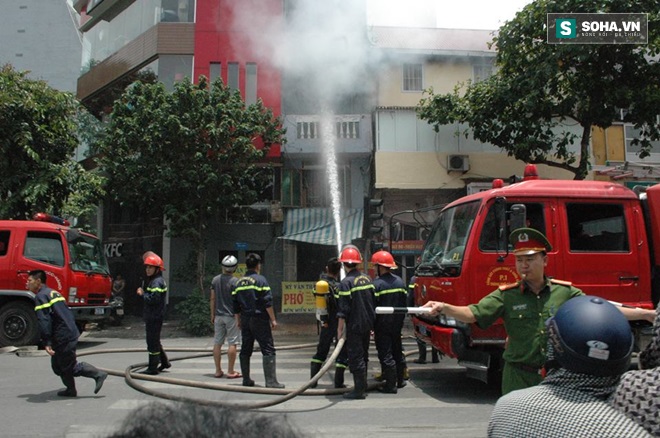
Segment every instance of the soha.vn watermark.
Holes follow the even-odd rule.
[[[547,41],[551,44],[648,44],[648,14],[644,13],[547,13]]]

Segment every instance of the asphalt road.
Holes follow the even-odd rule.
[[[154,401],[173,403],[138,391],[128,386],[121,375],[128,365],[146,362],[144,337],[138,335],[143,328],[138,321],[127,321],[131,324],[124,327],[125,337],[106,337],[111,331],[93,330],[83,335],[79,344],[80,360],[114,372],[119,375],[111,375],[98,395],[93,394],[94,380],[77,377],[78,397],[74,399],[60,398],[55,394],[63,385],[50,369],[49,359],[42,350],[20,355],[12,353],[0,354],[0,384],[2,388],[0,432],[1,437],[104,437],[114,430],[135,408]],[[280,404],[260,410],[268,415],[285,415],[308,436],[331,437],[361,436],[366,437],[480,437],[485,436],[488,419],[498,395],[497,389],[466,377],[465,371],[452,360],[444,359],[438,364],[409,364],[411,376],[408,386],[393,395],[371,391],[366,400],[348,401],[337,395],[299,396]],[[275,333],[278,379],[290,390],[304,385],[309,378],[309,361],[314,352],[316,337],[314,327],[283,323],[280,331]],[[240,380],[213,379],[212,342],[210,338],[181,337],[176,328],[171,327],[163,340],[164,348],[186,350],[170,353],[171,358],[194,355],[189,349],[202,352],[203,356],[174,361],[172,369],[160,376],[203,384],[240,385]],[[140,380],[147,390],[161,391],[171,397],[187,397],[220,403],[248,403],[275,401],[282,396],[207,389]],[[260,387],[264,385],[260,354],[256,352],[252,359],[252,376]],[[372,345],[369,378],[380,368]],[[332,387],[332,378],[329,373],[321,379],[319,389]],[[408,351],[417,350],[413,339],[406,338],[405,347]],[[351,376],[347,372],[347,383],[352,384]],[[100,354],[88,354],[108,350],[113,351]]]

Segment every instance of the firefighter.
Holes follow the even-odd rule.
[[[234,308],[235,314],[239,315],[239,322],[242,338],[242,346],[239,357],[243,381],[241,385],[251,387],[256,383],[250,377],[250,360],[256,340],[259,344],[263,358],[263,368],[267,388],[284,388],[284,385],[278,382],[276,376],[276,354],[272,334],[272,330],[277,328],[277,323],[272,305],[273,301],[270,287],[265,277],[260,274],[261,268],[261,257],[257,254],[251,253],[246,256],[246,266],[247,270],[244,277],[239,280],[233,292]]]
[[[339,261],[343,264],[346,274],[339,286],[339,301],[337,340],[341,338],[346,332],[346,345],[348,356],[349,367],[354,379],[354,387],[351,392],[344,394],[343,398],[352,399],[362,399],[366,398],[367,382],[367,365],[370,334],[373,329],[375,317],[374,296],[374,287],[370,278],[359,271],[358,266],[362,261],[362,257],[356,246],[348,245],[340,253]]]
[[[405,362],[402,347],[401,335],[405,314],[388,314],[376,315],[374,331],[374,337],[385,385],[379,389],[382,393],[397,393],[397,389],[405,386],[404,378]],[[377,278],[373,281],[375,305],[380,306],[405,307],[407,303],[407,291],[402,278],[390,272],[397,267],[393,257],[388,251],[380,250],[373,254],[371,261],[376,266]]]
[[[144,301],[143,317],[145,322],[145,326],[148,355],[148,368],[142,373],[156,376],[158,372],[172,367],[161,344],[161,332],[165,311],[167,288],[166,282],[161,273],[165,270],[163,260],[156,254],[150,251],[143,255],[143,263],[145,267],[146,277],[146,288],[140,287],[137,290],[137,295],[142,297]]]
[[[320,370],[327,357],[334,340],[337,334],[337,313],[338,289],[341,264],[335,256],[329,259],[323,272],[320,276],[320,280],[327,282],[329,290],[325,297],[327,305],[327,322],[322,323],[316,352],[311,361],[310,368],[310,378],[316,375]],[[344,388],[344,377],[345,371],[348,365],[348,360],[345,345],[336,360],[334,388]],[[313,384],[313,389],[318,384]]]
[[[81,376],[95,379],[95,385],[94,394],[98,393],[108,375],[89,364],[84,362],[77,362],[76,350],[79,334],[73,314],[66,304],[64,297],[58,292],[46,286],[46,273],[42,270],[29,271],[27,283],[27,289],[35,294],[35,310],[37,315],[42,343],[46,351],[51,357],[51,366],[54,373],[59,376],[67,389],[58,392],[57,396],[68,397],[76,397],[77,393],[74,377]]]

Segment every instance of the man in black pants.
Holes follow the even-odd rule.
[[[343,396],[348,399],[362,399],[366,398],[367,382],[367,365],[370,334],[374,327],[375,311],[373,298],[374,288],[370,278],[358,270],[358,264],[362,263],[362,256],[356,247],[349,245],[342,250],[339,259],[343,264],[346,271],[346,276],[341,282],[339,288],[339,305],[337,339],[340,339],[346,331],[346,345],[350,370],[353,375],[354,383],[353,391]]]
[[[284,388],[284,385],[278,382],[276,376],[276,361],[275,350],[271,328],[276,329],[277,323],[272,305],[273,303],[271,289],[265,277],[260,275],[261,265],[261,256],[250,252],[246,259],[246,266],[247,270],[244,277],[239,280],[232,294],[234,299],[234,311],[239,317],[242,339],[242,346],[239,357],[243,379],[242,386],[254,386],[255,382],[250,377],[250,360],[256,340],[259,344],[263,358],[263,366],[266,383],[266,387],[273,388]]]
[[[46,351],[51,357],[51,366],[54,373],[59,376],[67,389],[58,392],[57,396],[70,397],[77,397],[74,377],[82,376],[94,379],[95,385],[94,394],[98,393],[107,377],[107,373],[100,371],[90,364],[83,362],[77,362],[76,350],[79,334],[73,314],[66,304],[64,297],[58,292],[46,286],[46,273],[42,270],[35,270],[28,273],[27,288],[35,294],[35,309],[38,319],[41,338]]]
[[[310,378],[318,373],[326,359],[337,334],[337,309],[339,277],[341,268],[341,264],[336,257],[331,257],[327,263],[324,272],[321,274],[320,279],[326,281],[330,287],[326,297],[328,314],[328,321],[322,325],[316,352],[311,361],[310,370]],[[344,346],[336,360],[335,377],[334,388],[344,388],[344,374],[349,360]],[[315,383],[312,387],[317,387]]]

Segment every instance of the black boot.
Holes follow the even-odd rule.
[[[414,362],[420,364],[424,364],[426,363],[426,359],[427,351],[426,344],[422,342],[419,340],[417,340],[418,352],[418,358],[414,360]]]
[[[158,367],[158,371],[162,371],[171,367],[171,364],[164,350],[161,345],[160,354],[160,366]]]
[[[344,398],[349,399],[366,399],[367,379],[367,374],[366,370],[363,370],[353,373],[354,385],[353,391],[350,392],[343,395]]]
[[[322,367],[322,363],[315,362],[311,362],[310,367],[310,379],[314,377],[320,370]],[[311,388],[316,388],[318,384],[318,382],[314,382],[310,387]]]
[[[346,368],[337,366],[335,369],[334,387],[337,388],[346,388],[346,386],[344,383],[344,376]]]
[[[407,367],[405,363],[400,363],[402,364],[397,364],[396,369],[396,387],[398,388],[402,388],[406,386],[405,378]]]
[[[243,379],[242,386],[253,387],[255,384],[254,380],[250,379],[250,357],[239,357],[240,361],[241,372]]]
[[[85,377],[92,378],[95,380],[95,385],[94,394],[97,394],[103,386],[104,382],[108,376],[107,372],[102,372],[92,365],[84,362],[80,363],[82,369],[80,374]]]
[[[57,395],[63,397],[76,397],[77,393],[75,385],[75,380],[73,375],[61,375],[60,377],[62,381],[66,387],[66,389],[58,392]]]
[[[285,385],[281,384],[277,381],[276,374],[276,356],[263,356],[263,366],[266,384],[266,388],[285,388]]]
[[[439,363],[439,354],[438,350],[432,347],[432,363]]]
[[[159,355],[150,353],[149,355],[148,362],[148,368],[145,370],[141,372],[142,374],[153,375],[157,375],[158,373]]]
[[[387,367],[383,369],[384,381],[384,385],[377,390],[383,393],[395,394],[398,392],[397,387],[397,373],[395,367]]]

